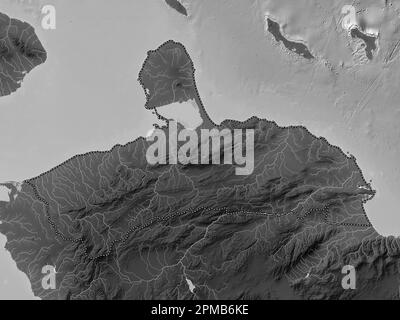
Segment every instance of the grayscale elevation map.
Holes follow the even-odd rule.
[[[0,300],[239,300],[400,299],[400,169],[400,1],[284,0],[118,0],[22,0],[0,0]],[[160,305],[151,314],[171,314]]]

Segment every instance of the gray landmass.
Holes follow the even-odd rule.
[[[165,0],[165,1],[170,7],[174,9],[181,14],[185,16],[189,15],[187,13],[187,12],[186,8],[177,0]]]
[[[47,54],[40,41],[35,33],[34,28],[27,23],[11,18],[0,12],[0,97],[9,95],[19,89],[26,74],[39,65],[44,63],[47,58]]]
[[[356,27],[355,27],[351,29],[350,33],[353,38],[358,38],[364,41],[365,49],[365,53],[368,59],[371,60],[373,59],[373,53],[377,48],[376,44],[376,40],[377,38],[375,36],[369,35],[363,32]]]
[[[285,38],[282,34],[280,25],[276,22],[269,18],[267,19],[268,29],[268,30],[274,37],[277,42],[282,42],[283,45],[289,50],[305,58],[306,59],[313,59],[314,57],[310,52],[306,45],[300,42],[291,41]]]
[[[0,203],[0,232],[7,236],[7,248],[20,269],[29,277],[35,295],[44,299],[322,299],[399,298],[397,278],[400,250],[398,238],[380,236],[369,222],[363,205],[376,194],[365,180],[354,156],[346,154],[323,138],[314,136],[304,127],[280,127],[274,122],[254,117],[243,122],[227,120],[214,128],[255,129],[255,170],[248,176],[235,176],[235,165],[149,165],[145,156],[149,143],[142,137],[124,146],[118,145],[108,152],[92,152],[76,156],[44,174],[24,182],[15,200]],[[170,41],[150,52],[141,72],[140,82],[148,94],[146,102],[155,101],[158,107],[171,102],[171,95],[163,91],[174,76],[177,83],[182,75],[172,67],[176,61],[193,64],[182,44]],[[57,289],[45,290],[41,285],[43,265],[55,265],[57,272]],[[353,265],[357,272],[357,286],[355,290],[344,290],[341,284],[343,265]],[[152,69],[154,52],[163,52],[167,48],[177,55],[165,56],[164,70]],[[193,70],[187,82],[191,90],[196,87]],[[183,86],[169,87],[181,92]],[[164,130],[168,137],[168,126]]]

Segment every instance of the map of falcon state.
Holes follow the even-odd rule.
[[[18,182],[1,182],[0,186],[9,190],[8,201],[0,201],[0,233],[6,237],[5,247],[18,268],[28,279],[34,296],[46,300],[218,300],[321,299],[399,299],[400,240],[395,236],[381,236],[369,218],[367,207],[379,194],[356,156],[301,124],[283,125],[268,116],[253,115],[237,121],[226,114],[222,122],[213,118],[215,105],[208,105],[207,87],[199,81],[210,70],[197,65],[198,57],[196,50],[171,36],[153,47],[147,47],[140,52],[141,62],[127,86],[139,88],[142,101],[130,107],[151,117],[153,124],[148,134],[136,136],[105,151],[95,150],[79,153],[31,178]],[[29,24],[1,14],[0,69],[1,99],[20,92],[25,83],[24,76],[36,68],[46,68],[51,55]],[[271,46],[300,69],[318,62],[335,75],[334,68],[311,43],[288,35],[286,25],[271,9],[265,16],[265,34]],[[348,27],[347,42],[356,41],[355,60],[360,68],[376,62],[382,49],[379,45],[380,37],[362,24]],[[195,129],[163,113],[171,105],[192,108],[201,121]],[[164,10],[178,19],[190,19],[193,7],[185,1],[163,1]],[[46,265],[54,269],[57,283],[50,289],[42,284]],[[343,279],[347,267],[357,274],[356,286],[347,289]],[[397,47],[392,47],[391,59],[395,59]],[[108,129],[119,124],[109,121]],[[118,114],[118,104],[110,106]],[[137,123],[143,120],[138,116],[134,119]]]
[[[273,122],[256,118],[242,122],[227,120],[220,125],[226,129],[251,128],[256,132],[255,173],[241,180],[234,175],[233,166],[148,166],[145,158],[146,142],[142,137],[124,146],[117,146],[109,152],[92,152],[75,157],[39,177],[25,181],[16,200],[2,206],[0,232],[9,235],[8,249],[15,258],[19,268],[29,275],[35,293],[42,298],[173,299],[189,298],[193,295],[200,299],[283,298],[338,294],[322,281],[326,276],[339,276],[341,262],[356,262],[363,268],[375,268],[374,264],[398,256],[399,247],[395,239],[384,239],[376,233],[366,217],[363,205],[374,193],[364,178],[354,158],[343,153],[338,147],[330,145],[325,139],[315,137],[303,127],[279,127]],[[167,74],[169,80],[180,80],[171,67],[179,69],[190,60],[181,44],[169,41],[153,52],[146,64],[156,64],[155,56],[162,51],[171,53],[170,60],[165,60],[164,70],[148,75],[154,80],[147,101],[155,99],[167,81],[157,74]],[[60,288],[48,294],[40,285],[41,265],[56,265]],[[156,106],[171,103],[170,96],[181,99],[175,92],[163,91]],[[377,280],[366,275],[363,286],[377,286]],[[195,286],[194,293],[190,292],[185,279],[190,279]],[[195,78],[185,78],[188,84],[194,88]],[[394,262],[387,262],[381,267],[390,269]],[[175,54],[186,59],[172,59]],[[340,281],[336,281],[340,293]]]

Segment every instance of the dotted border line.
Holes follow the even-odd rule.
[[[111,241],[109,248],[105,254],[102,254],[92,257],[87,253],[88,248],[86,245],[83,254],[84,257],[88,257],[89,260],[96,260],[110,256],[114,247],[118,243],[125,243],[133,232],[143,230],[151,226],[156,223],[160,223],[172,220],[178,217],[204,210],[203,214],[214,211],[223,211],[222,215],[255,215],[267,218],[278,219],[284,216],[295,214],[293,210],[286,213],[277,214],[271,213],[249,211],[243,210],[229,211],[229,207],[213,208],[209,208],[202,206],[197,208],[193,208],[180,212],[173,213],[163,217],[149,219],[151,220],[145,224],[134,226],[132,227],[119,238]],[[85,239],[83,237],[79,238],[66,237],[52,220],[50,216],[49,209],[50,205],[45,199],[40,196],[35,185],[28,183],[33,189],[35,195],[45,206],[47,219],[52,228],[59,237],[64,241],[76,243],[84,243]],[[330,206],[329,205],[319,209],[316,208],[310,209],[304,216],[295,218],[302,224],[307,216],[314,212],[320,212],[324,213],[324,219],[326,224],[339,227],[340,226],[345,226],[365,228],[373,227],[371,224],[339,223],[330,222],[328,218],[328,210]]]

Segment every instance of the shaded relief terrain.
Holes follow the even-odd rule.
[[[176,102],[184,102],[190,99],[195,99],[197,95],[193,76],[194,70],[193,63],[185,51],[184,47],[178,44],[171,42],[167,42],[156,50],[150,51],[141,71],[139,75],[139,80],[145,91],[146,101],[145,108],[152,109]]]
[[[371,60],[373,59],[373,54],[376,49],[377,49],[376,42],[376,37],[366,34],[361,31],[357,28],[352,28],[350,32],[350,33],[353,38],[357,38],[362,40],[364,42],[363,46],[365,47],[365,52],[368,59]]]
[[[340,148],[330,145],[326,139],[314,136],[304,127],[279,127],[275,122],[253,117],[243,122],[227,120],[215,127],[221,129],[253,129],[255,133],[254,172],[247,176],[235,176],[235,165],[147,165],[146,151],[150,143],[140,138],[124,146],[118,145],[108,152],[92,152],[76,156],[48,172],[24,182],[16,197],[0,204],[0,232],[7,236],[7,248],[20,269],[29,277],[35,295],[45,299],[319,299],[398,298],[397,274],[400,252],[399,239],[380,237],[367,219],[363,206],[374,194],[353,157],[342,152]],[[139,78],[147,94],[147,107],[159,107],[197,94],[191,59],[181,44],[169,41],[154,51],[150,51]],[[55,265],[57,272],[57,289],[45,291],[41,285],[43,265]],[[353,265],[358,273],[356,290],[344,290],[341,285],[343,265]]]
[[[306,45],[300,42],[291,41],[285,38],[282,34],[281,30],[281,26],[276,22],[269,18],[267,18],[267,28],[269,32],[273,35],[274,39],[278,42],[282,42],[283,45],[289,50],[309,60],[314,58],[314,57],[310,52]]]
[[[34,28],[27,23],[11,18],[4,14],[0,13],[0,97],[9,95],[19,89],[26,74],[39,65],[44,63],[47,58],[47,54],[40,41],[35,33]]]

